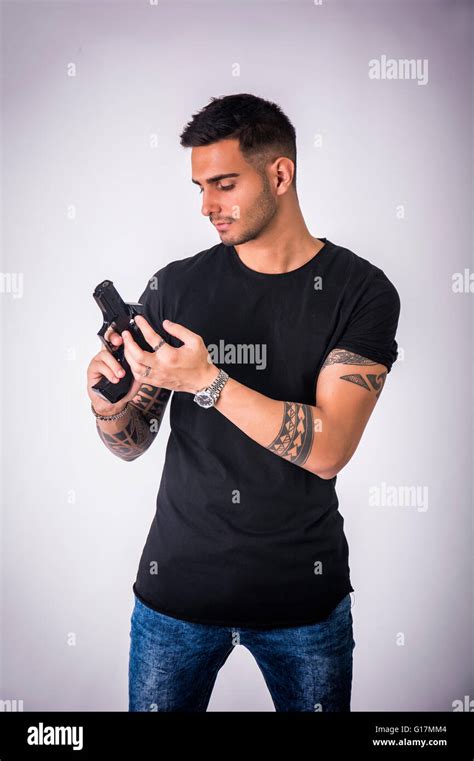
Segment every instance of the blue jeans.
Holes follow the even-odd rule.
[[[324,621],[314,624],[286,628],[261,629],[199,624],[189,622],[162,614],[145,605],[134,595],[135,603],[131,618],[129,672],[129,711],[156,711],[205,712],[219,671],[236,645],[243,645],[252,653],[262,673],[272,698],[276,711],[322,712],[349,711],[352,680],[352,656],[354,645],[350,594],[348,594]]]

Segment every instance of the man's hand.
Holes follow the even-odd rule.
[[[136,380],[132,383],[128,392],[120,401],[114,404],[103,399],[96,393],[91,388],[105,377],[112,383],[118,383],[123,377],[125,373],[122,367],[113,354],[103,344],[101,349],[92,359],[87,369],[87,392],[95,410],[98,414],[111,415],[122,411],[128,401],[132,400],[139,390],[141,383]],[[117,348],[122,342],[121,336],[110,328],[106,332],[105,336],[109,342]]]
[[[158,350],[152,353],[142,350],[134,340],[129,331],[123,331],[122,335],[124,342],[124,352],[135,379],[153,386],[181,392],[194,393],[206,387],[218,376],[218,368],[210,362],[208,351],[201,336],[181,325],[164,320],[163,325],[167,332],[181,340],[185,344],[177,349],[163,342]],[[155,347],[162,341],[161,336],[155,332],[146,319],[141,315],[136,315],[135,321],[149,345]],[[148,375],[144,376],[146,366],[152,368]]]

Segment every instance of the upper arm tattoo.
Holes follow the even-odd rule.
[[[387,374],[386,370],[378,374],[368,373],[353,373],[340,376],[340,379],[356,384],[368,390],[369,392],[376,391],[376,401],[380,395],[384,385]],[[328,356],[320,369],[332,364],[355,365],[376,365],[380,364],[356,353],[343,349],[334,349]]]
[[[278,434],[267,448],[280,456],[285,458],[298,465],[303,465],[306,461],[311,451],[313,440],[313,412],[311,406],[303,403],[285,402],[282,423]]]

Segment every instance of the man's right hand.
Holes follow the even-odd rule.
[[[98,382],[104,377],[114,383],[118,382],[125,374],[123,369],[112,353],[103,345],[102,349],[92,359],[87,369],[87,392],[95,410],[98,414],[105,415],[113,415],[122,411],[125,407],[127,402],[136,395],[142,384],[140,380],[133,379],[129,392],[118,402],[114,404],[110,403],[103,399],[91,389]],[[106,334],[106,338],[115,346],[120,346],[123,342],[121,335],[112,329]]]

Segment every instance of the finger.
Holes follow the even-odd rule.
[[[118,333],[114,331],[111,335],[109,340],[116,346],[120,346],[123,342],[122,336]]]
[[[125,374],[125,372],[120,364],[114,356],[114,355],[109,352],[102,352],[99,360],[105,362],[107,365],[117,377],[123,377]]]
[[[113,370],[109,365],[102,361],[98,360],[94,367],[94,372],[96,372],[108,379],[111,382],[115,383],[119,382],[120,378],[115,374]]]
[[[120,334],[116,331],[114,329],[110,324],[104,334],[104,339],[109,342],[116,346],[121,344],[122,340]]]
[[[107,339],[111,345],[103,345],[101,351],[111,353],[113,354],[118,347],[123,344],[123,340],[120,334],[115,333],[111,335],[110,339]]]
[[[174,323],[168,320],[163,320],[163,326],[167,332],[174,336],[178,338],[185,344],[192,344],[199,340],[200,336],[179,323]]]
[[[150,352],[144,352],[138,345],[133,338],[129,331],[122,331],[122,337],[124,341],[124,348],[128,352],[127,361],[129,356],[130,357],[137,362],[145,363],[144,355],[150,356]]]
[[[140,380],[143,382],[149,382],[149,380],[145,381],[143,379],[145,378],[144,373],[146,368],[144,364],[137,362],[134,358],[127,354],[127,350],[125,350],[125,357],[129,365],[135,380]],[[147,363],[149,367],[152,364]],[[149,352],[147,356],[151,356]],[[147,376],[148,379],[151,376]]]
[[[161,336],[155,332],[155,331],[148,322],[142,315],[138,315],[134,318],[137,325],[140,329],[149,345],[153,347],[157,345],[161,339]]]

